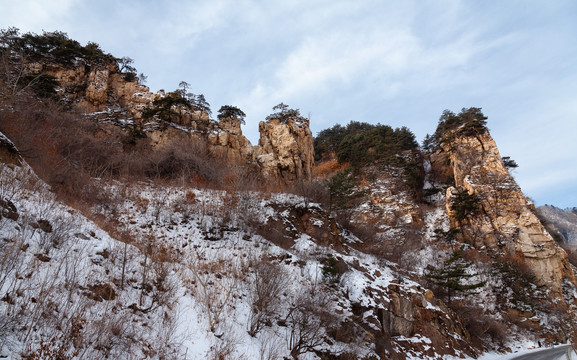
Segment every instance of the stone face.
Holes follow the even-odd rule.
[[[464,235],[467,241],[479,248],[484,246],[493,251],[501,251],[513,256],[521,257],[531,268],[538,284],[551,286],[555,291],[560,291],[562,279],[568,278],[571,282],[575,282],[574,274],[570,269],[565,251],[556,246],[555,242],[532,211],[526,198],[504,165],[496,145],[487,131],[486,133],[475,137],[457,137],[451,145],[451,149],[446,149],[450,157],[456,186],[465,190],[470,194],[476,194],[480,200],[481,213],[468,218],[465,224],[469,230]],[[451,207],[456,189],[452,187],[447,190],[447,209],[454,227],[460,226],[451,213]]]
[[[238,135],[242,134],[241,125],[241,120],[235,117],[227,117],[229,118],[224,118],[220,119],[219,123],[220,127],[224,130],[226,130],[234,134],[238,134]]]
[[[406,297],[402,297],[397,293],[392,293],[391,297],[389,313],[389,327],[390,333],[394,336],[402,335],[400,336],[411,337],[414,333],[413,324],[416,320],[415,311],[416,306]]]
[[[184,109],[172,109],[180,113],[174,127],[157,125],[153,122],[144,122],[143,111],[150,106],[155,99],[167,96],[162,89],[155,94],[137,81],[126,81],[114,63],[104,66],[95,66],[81,65],[72,69],[57,67],[49,68],[42,65],[33,71],[42,70],[55,77],[60,84],[63,96],[86,113],[106,113],[113,109],[135,123],[140,124],[154,145],[160,147],[167,145],[173,139],[179,141],[190,138],[193,133],[195,139],[204,138],[211,154],[235,164],[258,163],[263,175],[270,182],[277,185],[290,184],[302,179],[311,180],[314,160],[313,137],[306,119],[288,119],[285,123],[277,119],[260,123],[259,128],[261,136],[258,146],[253,146],[242,133],[240,120],[234,117],[221,119],[217,122],[209,118],[208,114]],[[180,131],[174,131],[178,126]]]
[[[260,136],[259,145],[255,149],[258,164],[263,170],[263,174],[278,184],[289,183],[293,183],[298,180],[310,180],[312,177],[312,168],[314,164],[314,140],[310,130],[308,121],[289,119],[285,122],[278,119],[274,119],[264,122],[260,122],[259,127]]]
[[[417,350],[427,354],[432,349],[446,349],[446,354],[455,355],[454,350],[459,349],[466,352],[473,352],[469,347],[470,336],[463,326],[458,316],[450,310],[429,291],[418,287],[413,287],[409,293],[395,285],[390,285],[387,292],[389,302],[385,305],[386,310],[379,311],[380,321],[384,333],[394,337],[409,338],[416,336],[422,336],[430,340],[430,347]],[[402,340],[399,345],[404,346]],[[433,350],[430,355],[435,355]]]
[[[96,69],[95,71],[91,71],[88,77],[88,85],[86,89],[86,99],[95,106],[98,106],[106,103],[108,98],[108,82],[110,75],[109,69]]]

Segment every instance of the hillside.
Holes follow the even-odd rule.
[[[307,119],[283,103],[273,107],[274,112],[259,124],[260,141],[254,146],[242,135],[243,111],[232,105],[222,105],[215,120],[203,95],[190,93],[186,82],[178,90],[153,93],[141,83],[130,61],[104,53],[96,44],[81,45],[61,33],[23,34],[10,29],[2,32],[0,87],[0,356],[11,359],[418,359],[474,358],[487,351],[506,352],[527,344],[564,343],[576,337],[577,281],[567,253],[557,245],[510,174],[487,128],[486,118],[479,108],[443,112],[436,131],[421,148],[409,129],[354,122],[324,130],[314,140]]]
[[[572,245],[577,244],[577,213],[575,208],[563,210],[550,205],[546,205],[537,208],[537,213],[543,221],[549,232],[553,235],[559,237],[559,241]]]

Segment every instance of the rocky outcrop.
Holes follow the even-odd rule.
[[[365,177],[372,179],[369,181],[363,181],[359,186],[362,193],[366,195],[363,202],[353,210],[353,217],[357,222],[367,224],[372,224],[382,229],[386,229],[389,227],[399,227],[422,224],[422,217],[421,212],[418,206],[415,202],[413,195],[405,182],[406,175],[405,171],[400,167],[384,166],[372,166],[365,169],[366,173]]]
[[[146,106],[150,105],[155,98],[163,95],[163,90],[155,94],[150,92],[149,88],[141,84],[137,80],[127,81],[124,74],[120,73],[117,64],[112,64],[97,66],[91,66],[83,64],[70,68],[55,66],[43,66],[38,64],[34,71],[42,71],[54,77],[60,85],[61,89],[60,93],[63,98],[69,102],[77,105],[84,112],[95,112],[104,111],[108,108],[122,108],[129,111],[132,118],[142,119],[142,111]]]
[[[108,81],[110,77],[110,71],[105,68],[103,69],[96,69],[90,72],[88,76],[88,85],[86,89],[86,100],[96,107],[103,105],[105,105],[108,99]]]
[[[219,121],[219,127],[217,131],[208,134],[208,143],[211,148],[211,152],[216,156],[225,157],[230,162],[240,164],[254,161],[254,149],[250,141],[242,134],[241,126],[241,122],[238,118],[232,117],[230,118],[224,118]]]
[[[293,183],[298,180],[310,180],[312,177],[312,168],[314,164],[314,140],[310,130],[308,120],[299,117],[298,119],[286,119],[282,121],[279,119],[274,119],[264,122],[260,122],[259,127],[260,137],[259,144],[255,149],[255,153],[257,162],[262,169],[265,176],[279,184]]]
[[[129,124],[142,128],[154,146],[163,147],[175,139],[180,141],[192,138],[203,139],[212,155],[236,164],[258,163],[264,176],[270,183],[281,185],[293,183],[299,180],[311,180],[314,160],[313,137],[307,120],[301,117],[281,120],[273,119],[259,124],[260,137],[259,145],[253,146],[242,133],[240,119],[233,117],[220,119],[219,121],[211,120],[206,113],[179,108],[172,109],[179,114],[173,124],[161,124],[153,119],[143,119],[143,112],[152,105],[152,101],[167,95],[162,89],[155,94],[135,79],[128,82],[125,74],[120,73],[117,64],[94,66],[82,64],[73,68],[37,65],[34,71],[42,71],[54,77],[61,86],[60,93],[67,102],[75,105],[93,118],[112,122],[123,127]],[[117,117],[123,117],[115,122]]]
[[[478,248],[484,248],[495,252],[499,251],[521,259],[532,269],[538,284],[548,285],[555,291],[559,291],[564,277],[575,283],[574,275],[570,268],[565,251],[556,246],[555,242],[532,211],[532,205],[526,198],[504,165],[495,142],[487,132],[474,136],[456,136],[451,144],[446,144],[445,149],[449,156],[456,186],[447,189],[447,209],[452,222],[452,227],[461,227],[466,240]],[[452,212],[452,205],[458,188],[477,196],[480,205],[479,213],[458,221]]]
[[[445,354],[456,355],[458,350],[470,355],[474,353],[470,345],[470,337],[457,315],[447,308],[442,302],[435,298],[432,292],[418,287],[412,287],[408,294],[404,288],[397,285],[390,285],[388,289],[389,302],[386,310],[380,310],[379,319],[384,333],[390,334],[396,341],[398,345],[406,351],[417,351],[429,356],[439,355],[442,351],[441,349],[446,349]],[[418,341],[410,343],[409,338],[425,339],[421,348]]]

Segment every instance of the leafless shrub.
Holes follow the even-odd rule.
[[[323,343],[325,335],[325,329],[334,325],[336,319],[331,310],[331,305],[327,295],[319,291],[312,292],[307,289],[297,295],[291,307],[287,316],[287,342],[290,354],[294,359],[298,359],[299,355],[307,352],[312,351]]]
[[[8,338],[7,335],[19,324],[21,317],[16,315],[15,300],[15,296],[14,291],[18,280],[16,276],[24,266],[23,252],[21,250],[25,242],[20,239],[4,239],[0,241],[0,301],[6,302],[6,306],[1,308],[0,315],[0,348]]]
[[[199,200],[197,198],[196,194],[192,191],[187,191],[183,196],[178,198],[173,202],[172,207],[172,213],[180,213],[182,216],[184,221],[188,221],[192,219],[193,215],[197,214],[197,208]]]
[[[280,359],[282,355],[282,351],[281,344],[279,343],[277,338],[271,335],[266,335],[262,337],[259,353],[259,360],[275,360]]]
[[[179,339],[175,337],[175,334],[177,326],[175,317],[165,312],[162,318],[162,323],[157,328],[157,332],[151,336],[150,340],[148,341],[146,354],[147,358],[170,359],[182,359],[182,355],[179,350],[178,341]]]
[[[50,221],[40,219],[35,223],[40,224],[42,229],[42,222],[43,220],[45,225],[43,230],[39,232],[40,245],[46,255],[49,255],[50,250],[54,248],[59,248],[63,247],[66,241],[70,239],[70,235],[73,231],[76,225],[73,218],[68,216],[63,216],[61,215]]]
[[[509,330],[506,324],[485,313],[483,309],[466,300],[460,300],[451,302],[451,309],[457,313],[471,336],[476,347],[480,348],[491,349],[496,346],[500,348],[505,346],[509,339]]]
[[[232,357],[234,353],[239,342],[237,336],[232,329],[224,329],[223,334],[219,336],[214,338],[214,342],[210,349],[208,353],[208,359],[213,360],[226,360],[239,359],[239,356]]]
[[[150,294],[151,304],[148,309],[150,311],[157,309],[158,307],[165,306],[171,307],[176,295],[178,289],[178,285],[175,278],[171,275],[172,273],[173,266],[170,262],[156,261],[152,261],[152,271],[154,275],[153,282],[153,287]]]
[[[259,225],[259,220],[262,216],[261,209],[259,205],[260,199],[257,193],[246,191],[239,191],[237,194],[238,198],[236,211],[236,215],[240,227],[245,231],[249,233],[254,233]]]
[[[228,172],[224,178],[223,181],[225,189],[233,191],[240,191],[261,190],[266,182],[261,173],[259,168],[255,165],[235,165],[229,167]]]
[[[123,354],[130,353],[131,349],[134,345],[134,340],[136,336],[135,330],[131,323],[129,314],[119,310],[119,303],[114,306],[108,306],[102,313],[95,318],[93,318],[89,327],[87,326],[86,341],[105,358],[122,358]]]
[[[3,163],[0,163],[0,198],[4,201],[10,201],[23,195],[25,191],[37,191],[41,185],[40,180],[35,175],[30,168],[23,166],[9,166]]]
[[[216,159],[212,157],[205,142],[199,139],[174,140],[166,146],[158,150],[150,152],[148,158],[143,160],[147,165],[144,172],[147,177],[154,179],[176,179],[184,177],[189,178],[195,177],[203,180],[207,183],[214,184],[219,184],[229,170],[226,162]]]
[[[22,258],[23,252],[21,251],[24,244],[23,240],[19,238],[15,239],[6,239],[0,240],[0,289],[4,289],[4,285],[11,279],[13,274],[17,272],[21,267],[23,262]],[[0,293],[1,297],[7,296],[7,293]]]
[[[18,335],[18,340],[23,343],[27,343],[33,335],[36,328],[41,328],[41,325],[47,322],[57,322],[59,310],[59,299],[54,299],[54,294],[58,293],[59,266],[49,268],[37,275],[37,285],[33,288],[23,289],[21,298],[19,298],[20,304],[25,305],[22,309],[23,315],[23,325],[26,330]],[[38,270],[37,259],[31,260],[30,271]]]
[[[277,264],[271,263],[264,259],[261,259],[254,268],[253,280],[251,284],[250,294],[251,310],[248,321],[248,333],[254,337],[262,328],[265,324],[270,324],[273,317],[278,311],[281,304],[280,294],[286,286],[288,282],[287,274],[281,266]]]
[[[189,273],[191,277],[190,281],[193,286],[192,290],[197,302],[201,307],[202,313],[206,315],[209,323],[210,331],[216,334],[219,330],[219,326],[222,322],[230,308],[234,295],[237,290],[241,273],[245,271],[244,266],[237,263],[238,259],[208,259],[205,253],[196,253],[189,256]]]

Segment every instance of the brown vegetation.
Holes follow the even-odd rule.
[[[210,152],[202,139],[174,140],[159,149],[152,146],[149,139],[140,132],[129,127],[121,128],[86,119],[80,114],[69,111],[50,101],[43,101],[30,97],[19,97],[8,107],[0,108],[0,130],[14,142],[26,161],[35,169],[36,173],[50,185],[64,200],[77,206],[81,203],[92,205],[110,203],[110,198],[104,193],[100,184],[94,184],[93,179],[133,181],[150,180],[168,182],[173,184],[232,188],[257,188],[263,185],[257,171],[241,166],[231,166],[223,159],[215,158]]]

